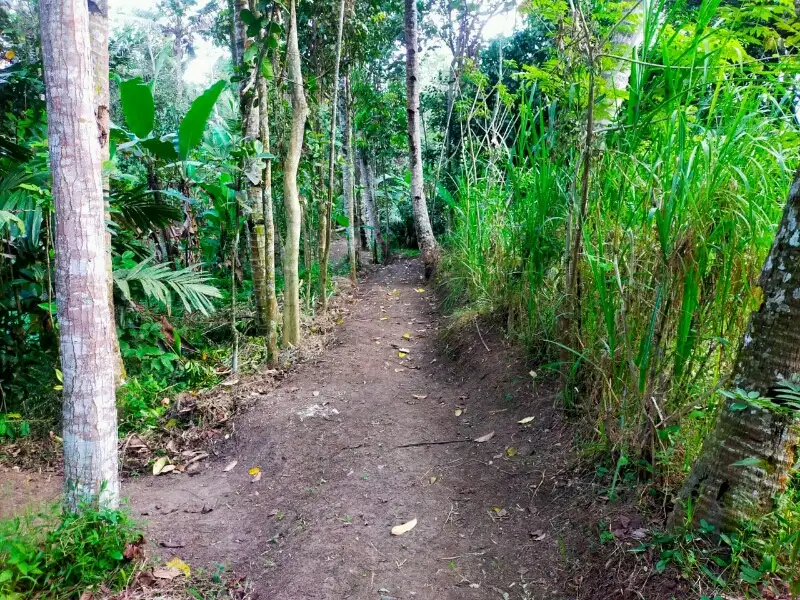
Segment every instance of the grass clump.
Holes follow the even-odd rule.
[[[86,506],[76,513],[63,513],[57,505],[36,514],[0,522],[0,600],[15,600],[25,598],[60,599],[79,598],[86,590],[96,590],[103,586],[114,589],[125,588],[134,572],[135,563],[131,560],[142,537],[137,525],[126,512],[120,510],[98,509]]]

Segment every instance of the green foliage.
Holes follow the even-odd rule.
[[[182,160],[186,160],[190,152],[201,142],[208,120],[219,97],[226,86],[226,82],[218,81],[195,99],[186,115],[181,122],[178,132],[178,139],[179,155]]]
[[[150,86],[145,83],[139,78],[134,78],[120,83],[119,87],[121,104],[126,123],[131,131],[139,138],[146,138],[153,129],[155,122],[155,104]]]
[[[124,511],[98,510],[85,505],[78,513],[60,514],[58,506],[37,515],[0,522],[0,598],[11,600],[34,597],[54,600],[80,597],[86,590],[98,589],[101,584],[119,588],[125,585],[132,574],[133,565],[123,556],[128,543],[137,543],[141,538],[138,528]]]

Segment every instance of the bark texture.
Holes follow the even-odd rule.
[[[362,213],[368,228],[368,240],[373,253],[374,261],[378,263],[378,249],[383,254],[383,237],[380,223],[377,217],[376,206],[376,190],[375,185],[374,170],[365,149],[358,150],[358,162],[362,177],[363,188],[362,197],[363,209]]]
[[[434,272],[438,259],[438,250],[429,218],[424,190],[420,136],[419,107],[419,63],[417,54],[418,42],[418,24],[416,0],[405,0],[406,69],[409,164],[411,175],[411,192],[416,234],[425,269],[425,277],[429,278]]]
[[[349,73],[347,68],[341,80],[340,112],[343,137],[342,153],[343,157],[343,165],[342,174],[344,203],[348,220],[347,231],[347,248],[351,283],[355,286],[357,282],[357,268],[356,249],[357,245],[355,224],[356,220],[354,194],[354,173],[352,125],[350,115]]]
[[[48,133],[55,204],[56,287],[63,380],[63,421],[65,500],[68,509],[75,510],[82,501],[96,501],[111,508],[118,504],[119,491],[113,345],[114,332],[109,297],[109,277],[100,148],[97,132],[88,6],[85,0],[42,0],[39,6],[48,116]]]
[[[728,400],[721,410],[714,428],[680,493],[682,508],[675,511],[673,523],[686,513],[682,510],[691,502],[693,522],[703,519],[725,530],[733,529],[741,520],[762,515],[773,508],[775,495],[786,490],[796,460],[800,433],[798,419],[790,414],[751,405],[746,410],[733,410],[738,400]],[[759,280],[763,295],[760,309],[752,315],[738,354],[733,377],[733,388],[756,392],[779,403],[775,396],[778,383],[800,373],[800,170],[795,177],[777,234]],[[757,463],[737,466],[736,462],[757,458]]]
[[[267,364],[272,365],[278,360],[277,333],[277,323],[279,312],[276,294],[275,243],[275,230],[273,212],[272,181],[272,165],[271,160],[266,160],[262,177],[262,211],[264,219],[265,238],[264,267],[267,307],[265,316],[267,327]],[[271,153],[270,126],[267,81],[262,77],[259,82],[259,106],[260,136],[266,153]]]
[[[320,260],[319,293],[320,308],[323,313],[327,310],[327,293],[328,265],[330,253],[331,221],[335,170],[336,144],[336,115],[338,102],[339,79],[345,11],[345,0],[340,0],[339,16],[335,54],[333,88],[333,95],[331,103],[331,112],[329,162],[327,201],[321,204],[319,248]]]
[[[284,207],[286,219],[286,232],[284,262],[284,304],[282,345],[287,346],[296,346],[300,338],[299,274],[298,269],[301,226],[301,210],[297,182],[297,173],[303,145],[305,123],[308,112],[304,89],[299,52],[295,0],[290,1],[290,19],[287,46],[287,72],[291,93],[292,117],[288,147],[284,162],[283,176],[284,182]]]
[[[108,0],[96,0],[97,11],[90,11],[89,20],[95,101],[95,114],[101,157],[101,166],[110,160],[110,103],[109,80],[109,55],[108,51],[109,37]],[[106,230],[107,256],[107,267],[109,274],[109,307],[114,324],[113,333],[113,346],[115,383],[118,387],[124,382],[126,375],[116,331],[113,295],[113,268],[111,256],[112,239],[110,231]],[[104,200],[107,204],[110,197],[110,179],[103,166],[102,183]],[[110,221],[110,213],[106,205],[105,220]]]

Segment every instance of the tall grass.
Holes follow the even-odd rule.
[[[735,60],[743,51],[724,30],[712,28],[717,4],[705,1],[693,22],[676,27],[654,9],[647,17],[644,48],[634,54],[628,100],[609,132],[597,132],[600,141],[593,151],[588,204],[579,269],[579,293],[575,341],[569,349],[572,377],[567,387],[576,408],[590,420],[605,448],[647,457],[667,483],[672,466],[684,467],[698,448],[716,401],[715,389],[724,385],[748,316],[758,303],[757,277],[769,248],[794,167],[800,157],[791,94],[781,86],[782,75],[771,76],[757,62]],[[566,338],[556,325],[564,305],[564,255],[580,162],[580,138],[559,137],[559,130],[569,131],[576,113],[530,90],[517,99],[508,144],[495,149],[481,132],[489,127],[476,116],[467,130],[470,168],[463,171],[449,200],[454,218],[445,267],[455,299],[469,298],[472,308],[507,314],[510,331],[519,336],[540,359],[554,362],[565,355],[558,350]]]

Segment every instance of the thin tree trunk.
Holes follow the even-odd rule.
[[[328,189],[327,200],[324,204],[324,209],[320,221],[320,273],[319,278],[320,292],[320,308],[323,313],[327,310],[327,293],[328,265],[330,253],[331,235],[331,221],[334,185],[336,146],[336,116],[338,101],[339,76],[342,47],[342,37],[344,25],[345,7],[345,0],[341,0],[340,5],[334,66],[333,95],[331,102],[331,114]]]
[[[276,294],[275,249],[275,230],[273,214],[272,181],[272,164],[270,158],[265,163],[262,179],[262,211],[264,219],[265,239],[265,261],[264,265],[265,277],[267,308],[265,315],[267,327],[267,364],[272,365],[278,360],[277,329],[277,324],[279,312]],[[262,76],[259,83],[259,100],[260,134],[265,153],[271,153],[270,126],[268,107],[268,93],[266,81]]]
[[[105,218],[107,223],[111,219],[107,204],[110,198],[110,179],[105,169],[105,165],[110,159],[109,137],[110,127],[109,60],[108,47],[109,39],[108,0],[96,0],[97,11],[90,11],[89,24],[92,49],[92,59],[95,101],[95,114],[98,130],[98,139],[100,144],[103,194],[106,205]],[[106,228],[107,255],[106,253],[109,284],[109,310],[114,321],[113,334],[113,350],[115,385],[119,386],[124,382],[126,375],[115,324],[115,314],[113,296],[114,282],[111,250],[112,246],[111,233]]]
[[[744,519],[757,517],[773,509],[776,495],[786,490],[795,463],[800,442],[800,424],[795,412],[785,409],[781,412],[737,399],[727,399],[720,411],[715,426],[680,493],[680,505],[670,519],[676,524],[691,505],[691,517],[695,524],[702,519],[724,530],[732,530]],[[780,382],[800,372],[800,169],[795,176],[779,228],[759,280],[763,299],[759,310],[752,314],[738,354],[734,370],[733,388],[753,392],[780,405]]]
[[[340,99],[341,125],[343,133],[343,142],[342,146],[343,162],[342,174],[344,203],[348,221],[347,228],[347,241],[348,259],[350,267],[350,278],[353,286],[357,285],[356,239],[355,234],[354,186],[353,175],[354,174],[352,144],[352,126],[350,116],[349,69],[347,66],[341,79],[342,93]]]
[[[417,52],[418,42],[418,24],[416,0],[405,0],[406,71],[409,162],[411,173],[411,197],[414,214],[416,234],[424,265],[425,278],[429,278],[435,270],[438,260],[438,250],[429,218],[423,184],[423,170],[420,139],[419,106],[419,68]]]
[[[382,253],[383,240],[382,229],[377,217],[375,198],[375,185],[373,169],[370,159],[366,154],[366,150],[361,149],[358,154],[358,158],[363,176],[363,193],[362,197],[367,224],[370,229],[369,239],[373,249],[373,253],[377,263],[377,254],[376,249],[380,248]]]
[[[290,18],[287,47],[287,73],[291,92],[292,118],[288,149],[285,157],[283,173],[284,187],[284,207],[286,218],[286,232],[284,266],[284,295],[283,338],[282,342],[284,346],[297,346],[300,338],[300,313],[298,268],[301,225],[301,213],[297,183],[297,173],[302,150],[305,124],[308,112],[303,83],[298,41],[295,0],[290,0]]]
[[[56,287],[63,380],[63,422],[65,501],[68,510],[76,510],[83,500],[98,501],[102,506],[117,507],[119,495],[113,342],[115,333],[110,307],[101,154],[95,122],[95,100],[89,28],[89,12],[86,0],[41,0],[40,5],[41,35],[47,99],[48,134],[55,204]]]

